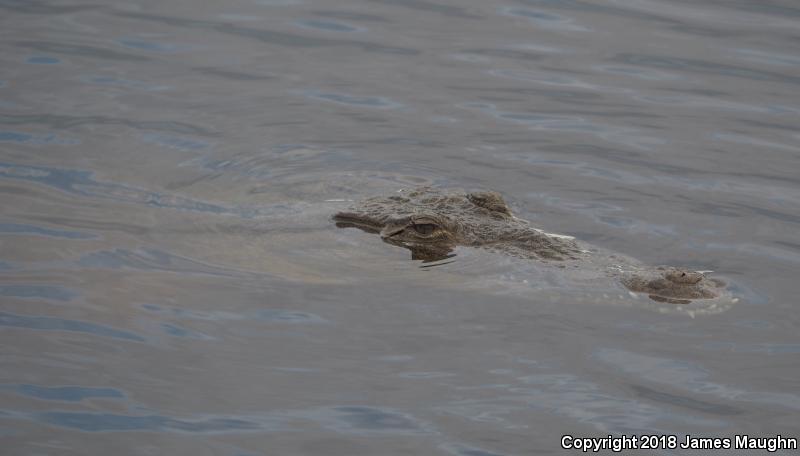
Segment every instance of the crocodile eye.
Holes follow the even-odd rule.
[[[436,225],[428,223],[422,223],[420,224],[414,224],[413,229],[419,234],[427,236],[432,234],[436,229]]]

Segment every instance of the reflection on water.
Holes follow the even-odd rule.
[[[128,454],[425,454],[487,456],[555,452],[562,434],[671,433],[721,437],[795,435],[799,413],[795,289],[800,211],[798,164],[800,9],[790,2],[650,0],[595,2],[576,0],[463,1],[445,0],[237,0],[230,2],[97,3],[0,0],[6,40],[0,43],[0,432],[3,454],[107,454],[110,447]],[[329,217],[357,200],[419,185],[503,192],[515,214],[550,232],[564,233],[651,264],[671,264],[712,271],[730,280],[739,303],[700,311],[648,305],[588,271],[571,273],[464,247],[442,261],[421,266],[404,251],[356,230],[337,230]]]

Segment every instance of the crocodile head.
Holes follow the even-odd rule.
[[[475,192],[446,192],[430,187],[421,187],[386,197],[376,197],[365,199],[346,211],[340,212],[333,217],[338,227],[355,227],[367,232],[379,234],[384,242],[404,247],[412,251],[412,258],[431,261],[447,258],[456,246],[486,247],[518,256],[552,259],[564,259],[579,251],[576,245],[569,238],[548,235],[513,216],[506,202],[498,193],[489,191]]]
[[[334,218],[338,227],[355,227],[367,232],[379,234],[382,240],[387,243],[407,248],[412,252],[412,259],[418,259],[426,261],[433,261],[447,258],[457,244],[457,226],[445,218],[433,213],[418,213],[407,215],[399,215],[395,214],[377,217],[372,217],[367,214],[349,211],[336,214]]]

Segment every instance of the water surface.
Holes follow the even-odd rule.
[[[794,290],[800,261],[800,57],[800,7],[789,1],[690,2],[681,0],[560,1],[536,0],[241,0],[214,3],[173,0],[164,2],[0,1],[0,352],[0,436],[4,455],[54,454],[375,455],[524,455],[558,452],[561,435],[669,434],[719,437],[797,435],[800,406],[798,315]],[[500,256],[462,248],[448,264],[424,268],[404,251],[359,231],[335,229],[329,216],[355,200],[416,185],[493,189],[506,195],[516,213],[541,227],[649,262],[710,270],[730,281],[740,302],[714,313],[679,312],[616,295],[611,285],[599,291]]]

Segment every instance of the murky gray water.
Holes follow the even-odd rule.
[[[519,455],[558,452],[562,435],[687,434],[712,437],[800,435],[800,347],[796,291],[800,253],[800,6],[793,1],[570,0],[239,0],[228,2],[98,2],[1,0],[0,10],[0,441],[3,455],[167,454],[250,455]],[[527,278],[525,266],[488,253],[461,248],[452,263],[424,269],[405,252],[359,230],[337,230],[328,218],[352,200],[419,184],[500,190],[521,216],[542,227],[647,261],[713,271],[731,281],[740,301],[721,313],[693,314],[628,302],[553,278],[553,287]]]

